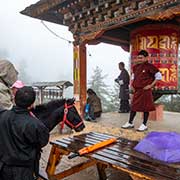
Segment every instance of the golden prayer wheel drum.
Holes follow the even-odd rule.
[[[160,71],[162,74],[162,81],[161,81],[157,83],[155,88],[155,92],[165,94],[170,94],[177,93],[178,89],[178,50],[179,34],[180,34],[178,26],[170,24],[150,24],[152,25],[148,25],[142,26],[136,29],[131,32],[131,66],[133,66],[136,62],[138,52],[143,49],[147,51],[149,54],[148,61],[158,67]]]

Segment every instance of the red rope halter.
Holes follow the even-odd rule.
[[[69,111],[68,109],[74,106],[75,105],[70,105],[68,106],[66,102],[64,105],[64,113],[63,120],[61,124],[61,131],[64,127],[64,125],[65,123],[69,125],[72,129],[77,128],[84,122],[82,121],[76,125],[74,125],[67,119],[67,115]]]

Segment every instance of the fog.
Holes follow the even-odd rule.
[[[0,35],[0,54],[1,58],[6,57],[12,62],[13,62],[17,69],[22,69],[23,67],[25,72],[28,76],[29,80],[34,81],[47,81],[66,80],[73,81],[73,45],[59,38],[46,29],[44,25],[39,20],[25,16],[19,13],[28,6],[38,1],[36,0],[7,0],[1,2],[0,11],[1,32]],[[105,44],[101,44],[93,46],[87,46],[87,75],[89,80],[96,66],[98,66],[103,70],[103,74],[107,74],[106,83],[110,85],[114,84],[114,79],[119,75],[118,63],[123,60],[128,67],[129,54],[123,51],[120,47]],[[69,32],[67,27],[46,22],[45,23],[48,27],[59,36],[72,41],[73,39],[71,32]]]

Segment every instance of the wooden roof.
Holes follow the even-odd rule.
[[[180,4],[179,0],[40,0],[40,1],[26,8],[26,9],[20,12],[23,14],[35,18],[63,25],[68,26],[70,31],[72,32],[74,36],[75,42],[79,44],[85,41],[89,43],[94,44],[101,42],[105,42],[125,46],[129,45],[129,34],[131,30],[139,25],[150,23],[153,21],[170,21],[175,24],[180,24]],[[113,33],[116,31],[120,32],[117,34]]]

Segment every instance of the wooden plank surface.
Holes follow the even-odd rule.
[[[44,180],[48,180],[48,176],[44,169],[40,169],[39,173],[39,177]]]
[[[51,142],[51,144],[57,144],[55,145],[70,152],[76,152],[80,149],[97,143],[102,141],[113,137],[117,138],[117,143],[113,144],[89,154],[85,155],[86,157],[97,160],[97,161],[114,167],[120,167],[124,169],[151,177],[156,177],[156,179],[161,180],[172,179],[176,180],[180,179],[180,164],[168,164],[151,158],[146,155],[133,150],[134,146],[138,143],[137,141],[133,141],[122,138],[109,135],[92,132],[86,134],[82,134],[78,136],[74,136],[73,138],[67,138],[56,140],[55,142]]]

